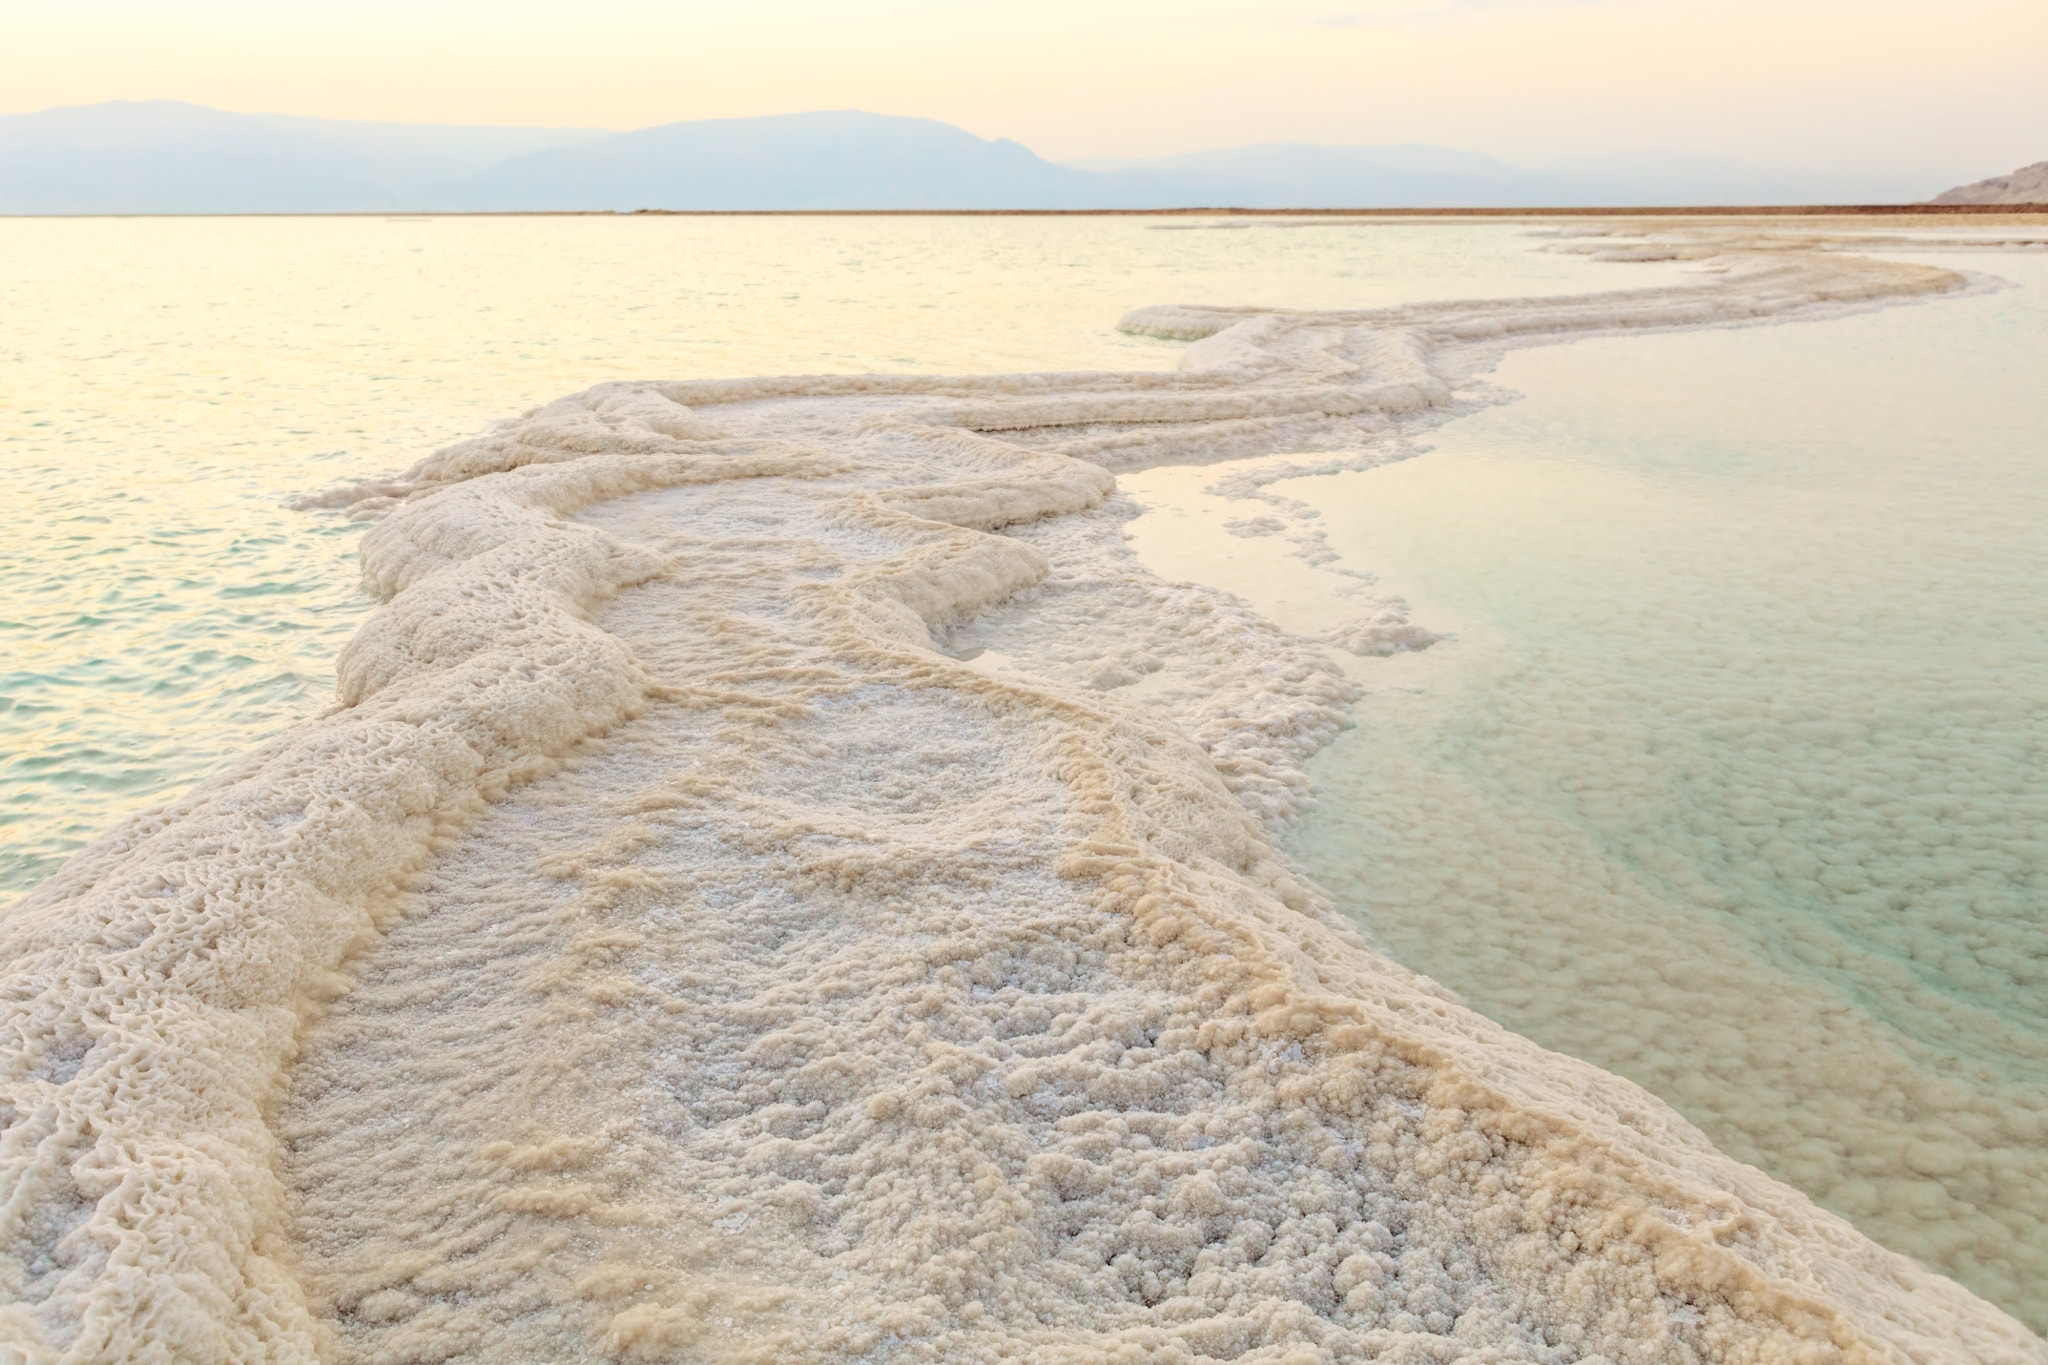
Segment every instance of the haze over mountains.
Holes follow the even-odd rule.
[[[987,140],[936,120],[840,111],[677,123],[634,131],[395,124],[231,113],[168,100],[78,106],[0,117],[0,214],[341,212],[713,209],[1284,207],[1433,207],[1856,202],[1908,202],[1939,188],[1815,174],[1789,175],[1728,163],[1654,155],[1606,159],[1542,171],[1527,170],[1477,152],[1422,145],[1340,147],[1286,142],[1161,158],[1058,165],[1009,140]]]

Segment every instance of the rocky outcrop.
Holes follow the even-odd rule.
[[[1994,177],[1951,189],[1935,197],[1931,202],[1938,204],[2048,204],[2048,161],[2041,161],[2021,168],[2005,176]]]

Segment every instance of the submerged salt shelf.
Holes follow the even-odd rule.
[[[1994,269],[2007,286],[1928,309],[1893,310],[1794,327],[1623,338],[1517,352],[1489,380],[1523,396],[1432,432],[1426,457],[1364,471],[1274,481],[1286,458],[1120,479],[1147,509],[1132,542],[1155,572],[1234,586],[1267,616],[1309,635],[1360,612],[1361,600],[1402,601],[1407,635],[1352,669],[1371,693],[1351,730],[1310,765],[1319,803],[1285,838],[1311,877],[1387,952],[1516,1032],[1634,1079],[1678,1108],[1725,1151],[1790,1182],[1886,1245],[1953,1276],[2038,1329],[2048,1325],[2048,935],[2041,738],[2048,723],[2048,537],[2048,397],[2038,380],[2048,341],[2048,257],[1934,259],[1935,264]]]
[[[341,707],[83,852],[0,923],[8,963],[6,1341],[29,1358],[126,1359],[166,1341],[191,1359],[813,1359],[2042,1361],[2043,1345],[2010,1318],[1726,1156],[1645,1091],[1501,1030],[1366,946],[1275,851],[1268,830],[1302,806],[1307,758],[1341,726],[1355,686],[1329,655],[1207,588],[1160,583],[1133,560],[1111,469],[1311,448],[1391,459],[1403,428],[1454,408],[1453,386],[1508,346],[1608,331],[1821,316],[1960,288],[1955,273],[1699,232],[1670,245],[1718,269],[1698,284],[1600,296],[1311,314],[1183,307],[1141,310],[1130,329],[1193,340],[1179,372],[601,384],[356,492],[367,573],[387,602],[342,655]]]

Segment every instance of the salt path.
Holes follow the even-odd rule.
[[[1714,1147],[1644,1090],[1507,1033],[1370,948],[1275,851],[1268,831],[1308,799],[1303,762],[1343,724],[1356,689],[1320,644],[1287,636],[1223,593],[1148,576],[1124,544],[1114,469],[1316,449],[1368,464],[1462,407],[1455,390],[1509,347],[1599,333],[1826,316],[1971,287],[1955,272],[1858,256],[1814,233],[1678,223],[1580,248],[1701,263],[1697,283],[1595,296],[1322,313],[1159,307],[1124,325],[1193,342],[1179,372],[602,384],[351,493],[381,609],[341,657],[339,703],[169,806],[104,835],[2,923],[0,1356],[27,1361],[1206,1361],[1857,1362],[2044,1362],[2048,1349],[2016,1322]],[[1015,665],[998,673],[938,647],[967,619]],[[1123,685],[1156,673],[1176,682],[1132,701]]]

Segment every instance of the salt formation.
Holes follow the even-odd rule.
[[[1959,287],[1948,271],[1727,242],[1702,285],[1593,297],[1315,314],[1184,308],[1142,310],[1126,326],[1193,341],[1180,373],[610,384],[550,405],[366,493],[365,571],[390,602],[343,654],[339,704],[173,805],[104,836],[0,924],[6,964],[1,1344],[23,1361],[810,1360],[2023,1362],[2048,1358],[2020,1325],[1713,1147],[1635,1086],[1507,1034],[1365,946],[1275,854],[1266,829],[1306,799],[1302,762],[1342,724],[1353,689],[1329,657],[1212,591],[1151,580],[1122,548],[1114,467],[1282,450],[1357,450],[1457,408],[1455,385],[1505,347],[1597,332],[1796,318]]]

